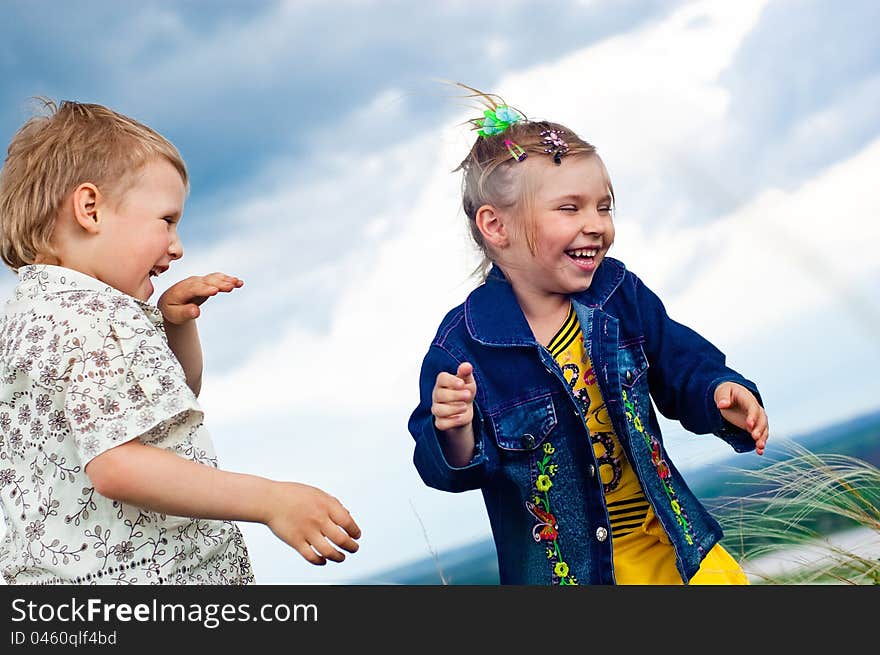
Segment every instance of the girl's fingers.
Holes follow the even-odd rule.
[[[439,403],[432,405],[432,414],[437,418],[445,419],[464,414],[467,409],[467,403]]]
[[[444,372],[438,374],[435,383],[435,389],[439,387],[451,389],[459,389],[464,388],[465,384],[463,380],[454,375]]]
[[[454,428],[462,427],[470,423],[471,419],[467,418],[465,414],[458,414],[449,418],[435,418],[435,425],[437,429],[442,432]]]
[[[433,397],[433,401],[437,403],[457,403],[470,401],[472,397],[470,391],[466,389],[461,390],[444,388],[440,388],[434,390]]]

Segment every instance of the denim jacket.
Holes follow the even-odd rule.
[[[538,538],[539,521],[530,507],[538,474],[552,457],[555,530],[569,577],[581,584],[614,584],[611,529],[595,455],[578,403],[548,350],[537,343],[503,272],[495,265],[484,282],[444,318],[424,359],[420,375],[420,403],[409,418],[408,429],[415,440],[414,463],[423,481],[432,488],[453,492],[481,489],[495,540],[501,584],[552,584],[560,582],[558,568],[548,565],[549,550]],[[691,491],[666,453],[654,407],[695,434],[716,434],[740,453],[755,449],[751,435],[724,420],[714,402],[714,390],[723,381],[733,381],[750,389],[761,402],[756,386],[725,364],[725,355],[696,332],[668,317],[661,300],[618,260],[605,258],[595,273],[590,289],[570,296],[613,428],[651,505],[675,550],[677,567],[685,583],[695,574],[704,556],[722,537],[721,527]],[[472,363],[477,387],[474,409],[475,455],[465,467],[451,466],[444,457],[431,413],[432,391],[439,371],[454,373],[463,361]]]

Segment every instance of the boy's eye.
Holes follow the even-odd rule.
[[[613,211],[613,208],[610,206],[601,206],[597,209],[602,213],[609,213]]]
[[[170,224],[174,224],[176,222],[175,221],[174,217],[168,216],[166,216],[161,219]]]
[[[559,210],[564,211],[577,211],[577,207],[573,205],[567,205],[559,207]]]

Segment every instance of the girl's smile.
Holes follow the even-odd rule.
[[[564,158],[561,165],[554,164],[551,158],[533,157],[522,163],[522,174],[530,176],[530,181],[536,189],[529,219],[520,215],[504,217],[508,227],[509,242],[498,254],[498,261],[519,295],[540,296],[577,293],[590,287],[595,272],[613,242],[615,233],[612,219],[613,199],[606,169],[597,155]]]

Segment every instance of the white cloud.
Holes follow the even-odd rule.
[[[459,203],[459,177],[450,173],[469,147],[473,134],[457,124],[470,116],[464,114],[448,128],[429,132],[393,151],[378,154],[391,184],[407,201],[364,213],[394,228],[380,241],[368,242],[370,268],[354,270],[342,285],[326,333],[289,326],[242,366],[206,381],[203,401],[221,446],[237,451],[227,439],[227,428],[268,412],[295,424],[302,414],[364,418],[362,431],[320,431],[321,447],[332,460],[314,482],[332,484],[336,495],[359,502],[363,528],[374,546],[353,557],[338,571],[299,569],[293,575],[326,582],[350,579],[408,558],[427,555],[420,527],[414,525],[409,501],[415,499],[435,548],[448,547],[486,536],[488,528],[478,495],[457,496],[425,489],[413,473],[406,421],[417,400],[416,382],[421,359],[444,312],[462,300],[473,285],[466,277],[478,259],[469,241]],[[856,157],[831,168],[790,193],[768,189],[739,210],[704,227],[678,223],[659,206],[657,216],[622,212],[618,219],[618,242],[613,251],[660,293],[676,317],[728,344],[739,344],[809,312],[828,298],[821,281],[847,285],[870,267],[867,249],[878,227],[865,225],[867,215],[876,215],[877,201],[868,195],[865,179],[877,169],[880,146],[872,144]],[[506,99],[534,116],[557,118],[598,143],[612,173],[623,207],[639,206],[627,197],[659,197],[652,185],[656,171],[690,147],[710,150],[729,137],[726,94],[717,79],[756,20],[763,3],[705,3],[691,4],[662,24],[605,42],[549,65],[511,75],[497,84]],[[688,464],[730,450],[716,439],[682,451]],[[256,530],[251,535],[267,558],[285,558],[283,547]],[[293,474],[308,470],[304,450],[289,463]],[[808,281],[811,252],[828,263]],[[749,308],[744,320],[726,320],[741,307]],[[383,471],[375,485],[363,486],[363,480]],[[298,450],[293,438],[284,448]],[[241,452],[227,460],[233,466]],[[356,248],[346,258],[360,257]],[[398,530],[404,516],[410,523]],[[266,577],[281,575],[264,569]]]
[[[380,243],[370,243],[365,257],[376,266],[366,271],[348,267],[351,277],[341,290],[329,331],[318,334],[294,325],[283,328],[276,342],[267,345],[245,365],[205,384],[205,402],[214,419],[283,407],[291,411],[313,407],[337,408],[334,378],[349,365],[351,353],[339,344],[351,344],[358,352],[358,369],[366,374],[382,370],[388,386],[380,399],[354,395],[346,405],[351,410],[359,406],[402,407],[411,403],[418,365],[443,313],[462,300],[471,286],[466,276],[478,261],[469,242],[459,205],[458,178],[450,173],[468,149],[472,134],[458,124],[470,116],[464,115],[447,129],[437,129],[379,156],[392,199],[396,190],[408,201],[379,208],[363,208],[366,215],[378,214],[398,230]],[[577,128],[588,122],[608,145],[606,159],[617,158],[628,179],[651,180],[650,169],[662,162],[662,146],[645,156],[643,133],[663,133],[666,146],[696,141],[703,132],[724,131],[723,94],[716,79],[757,17],[762,2],[733,6],[728,3],[701,3],[687,7],[659,26],[614,39],[571,55],[556,64],[521,72],[500,82],[504,97],[532,115],[555,116]],[[357,164],[327,184],[344,191],[359,170]],[[223,399],[247,389],[246,401],[233,407]],[[289,371],[298,371],[303,384],[278,382]],[[358,258],[357,244],[347,240],[345,258]],[[667,97],[671,87],[681,101],[672,104]],[[297,187],[288,192],[289,199],[307,190]],[[688,237],[677,239],[682,248],[688,245]],[[286,205],[270,198],[268,206]],[[395,177],[413,185],[395,184]],[[595,101],[599,89],[604,102]],[[645,118],[644,106],[653,108]]]

